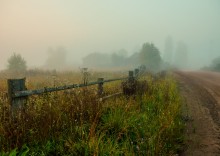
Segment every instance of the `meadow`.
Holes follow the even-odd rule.
[[[183,134],[184,124],[181,118],[181,100],[176,83],[170,73],[165,77],[155,77],[150,74],[145,74],[140,79],[144,84],[135,95],[129,96],[123,95],[119,97],[105,100],[100,100],[97,95],[97,86],[86,87],[78,89],[43,94],[29,97],[27,105],[19,120],[13,120],[10,113],[10,108],[7,97],[7,87],[5,75],[1,77],[0,86],[0,155],[23,155],[40,155],[44,156],[51,155],[174,155],[180,151],[183,140]],[[80,83],[82,79],[79,72],[66,72],[58,73],[55,77],[46,72],[44,73],[30,74],[26,76],[28,89],[32,89],[76,83]],[[119,72],[93,72],[89,77],[90,81],[97,80],[98,77],[113,78],[124,77],[127,73]],[[104,84],[104,95],[108,95],[117,92],[121,90],[121,81]]]

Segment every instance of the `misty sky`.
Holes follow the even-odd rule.
[[[13,52],[21,54],[27,61],[28,66],[42,66],[47,59],[47,51],[49,47],[65,46],[68,52],[68,62],[76,63],[80,63],[81,58],[92,52],[96,51],[105,53],[112,52],[125,48],[130,54],[137,51],[144,42],[153,42],[159,49],[162,53],[164,49],[164,44],[165,40],[168,35],[172,36],[175,43],[181,40],[187,44],[190,54],[191,65],[197,67],[208,64],[213,57],[220,56],[220,0],[0,0],[0,70],[6,67],[8,58]]]

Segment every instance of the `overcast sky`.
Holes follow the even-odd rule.
[[[29,66],[41,66],[47,60],[47,51],[48,47],[65,46],[68,52],[68,61],[79,63],[82,57],[92,52],[97,51],[106,53],[118,50],[122,48],[126,49],[130,53],[134,52],[145,42],[153,42],[159,49],[162,53],[164,49],[164,41],[169,34],[175,42],[184,41],[188,46],[190,52],[191,64],[197,67],[208,64],[213,57],[220,56],[220,0],[0,0],[0,70],[6,67],[8,57],[14,53],[19,53],[26,59]],[[195,55],[198,55],[198,59],[195,59]]]

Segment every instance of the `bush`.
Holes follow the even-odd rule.
[[[26,61],[22,57],[20,54],[16,54],[14,53],[8,60],[8,67],[7,65],[8,70],[13,72],[15,71],[22,72],[26,71],[27,67],[26,65]]]

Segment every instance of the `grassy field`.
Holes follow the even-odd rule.
[[[20,120],[15,121],[11,119],[7,98],[4,92],[6,91],[6,80],[1,80],[0,109],[0,155],[38,155],[134,155],[173,155],[181,149],[181,144],[183,140],[183,132],[184,125],[181,119],[181,102],[175,82],[170,75],[165,78],[154,80],[148,75],[142,77],[140,81],[145,81],[145,88],[135,95],[129,97],[123,96],[102,101],[98,100],[96,93],[97,86],[79,89],[51,93],[30,97],[25,111],[21,116]],[[60,85],[72,83],[77,83],[81,81],[80,73],[59,73],[56,79],[52,81],[50,76],[46,74],[27,77],[27,89],[41,88],[47,86]],[[112,82],[104,85],[105,95],[120,91],[120,82]],[[123,73],[103,73],[107,78],[124,77]],[[94,73],[90,78],[95,80],[103,74],[101,73]]]

